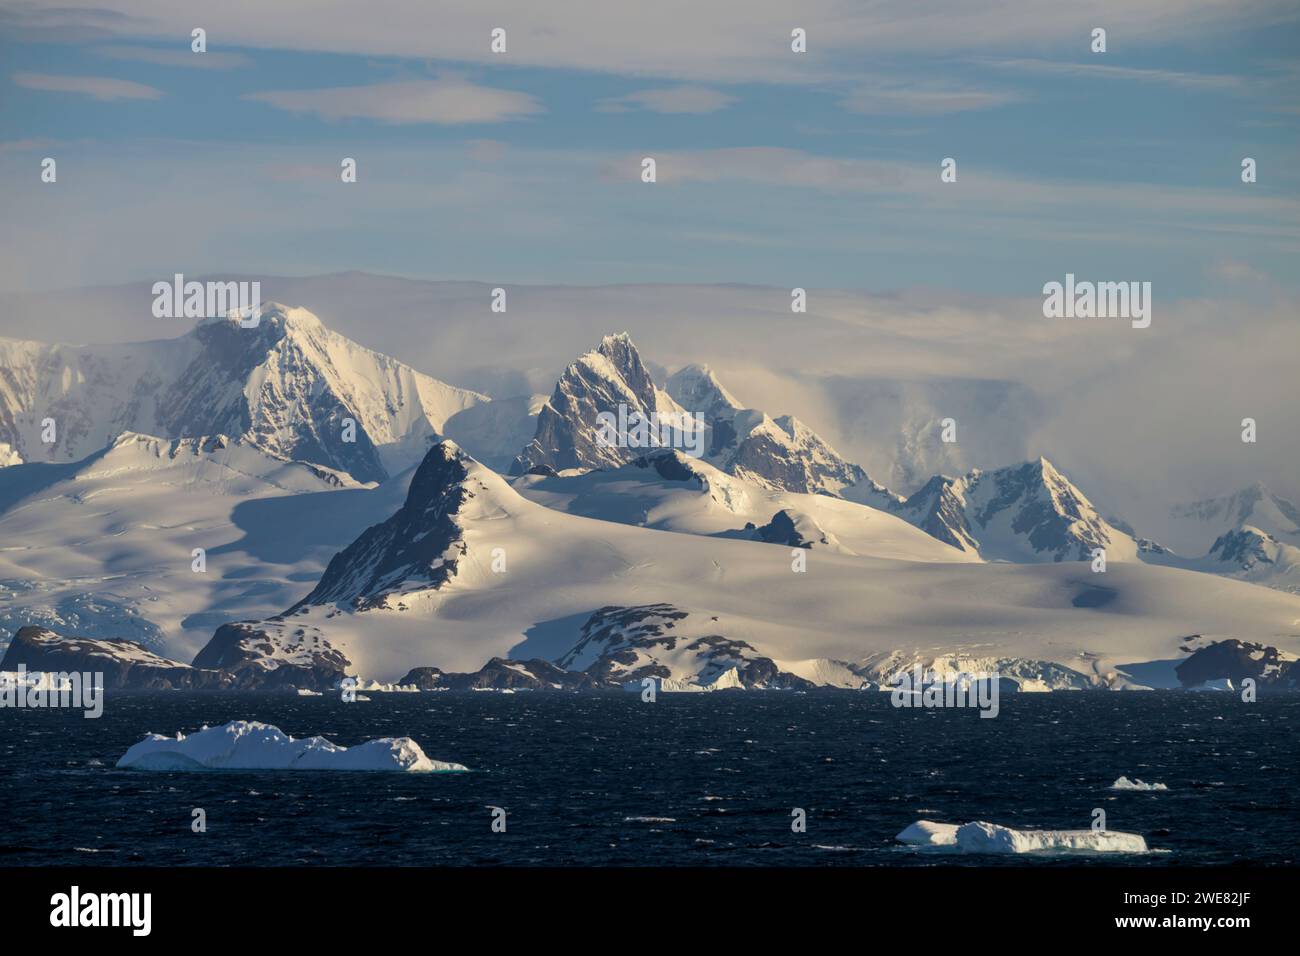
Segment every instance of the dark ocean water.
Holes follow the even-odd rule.
[[[86,720],[78,712],[0,710],[0,865],[711,865],[1056,865],[1100,862],[1142,865],[1300,862],[1300,754],[1295,732],[1300,696],[1289,694],[1245,705],[1234,695],[1155,692],[1005,695],[997,719],[979,719],[975,711],[895,709],[878,693],[663,695],[651,705],[632,695],[373,694],[370,702],[244,694],[110,696],[102,719]],[[314,772],[149,773],[114,769],[117,758],[147,732],[187,732],[236,719],[260,719],[298,737],[319,734],[346,746],[373,737],[411,735],[431,757],[466,764],[469,774],[361,774]],[[1021,828],[1088,828],[1094,807],[1105,809],[1110,829],[1141,833],[1158,852],[1142,856],[1003,857],[923,854],[895,845],[893,835],[918,818],[960,823],[979,819]],[[1120,775],[1167,784],[1167,792],[1115,792],[1107,789]],[[492,833],[490,805],[508,810],[507,832]],[[191,833],[191,810],[206,809],[208,832]],[[791,832],[791,809],[807,810],[807,833]]]

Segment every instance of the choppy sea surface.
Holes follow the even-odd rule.
[[[593,695],[463,693],[371,694],[371,700],[345,704],[335,698],[232,694],[114,694],[97,721],[73,711],[0,710],[0,865],[714,865],[851,866],[1295,864],[1300,861],[1300,748],[1295,737],[1300,695],[1273,696],[1248,705],[1232,694],[1076,693],[1005,695],[994,720],[968,710],[894,709],[887,693],[767,693],[668,695],[646,704],[635,694]],[[146,772],[115,769],[116,760],[148,731],[171,735],[237,719],[264,720],[297,737],[322,735],[344,746],[384,736],[412,736],[431,757],[471,767],[465,774],[297,772]],[[920,818],[956,823],[984,820],[1022,829],[1087,829],[1096,807],[1105,810],[1109,829],[1140,833],[1155,852],[1142,855],[984,855],[919,853],[894,843],[894,834]],[[1168,786],[1163,792],[1120,792],[1108,789],[1120,775]],[[493,806],[507,810],[505,833],[492,832]],[[206,812],[207,832],[192,832],[193,809]],[[791,831],[795,807],[806,812],[806,833]]]

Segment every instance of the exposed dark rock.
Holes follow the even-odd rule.
[[[669,678],[673,671],[659,658],[671,654],[680,666],[685,663],[701,682],[706,684],[733,667],[741,684],[747,688],[811,688],[813,683],[781,670],[771,659],[761,655],[748,643],[716,634],[696,636],[676,633],[674,629],[689,617],[689,613],[667,603],[628,607],[608,606],[598,610],[584,623],[578,644],[556,662],[562,667],[579,666],[601,686],[618,686],[648,678]]]
[[[128,640],[65,637],[42,627],[24,626],[15,634],[0,663],[0,670],[16,671],[22,666],[29,672],[71,673],[75,672],[103,674],[102,686],[107,689],[208,689],[228,686],[227,676],[218,671],[197,668],[159,656]]]
[[[454,443],[444,441],[430,449],[412,479],[404,505],[393,516],[362,533],[353,543],[333,557],[315,588],[285,614],[309,605],[340,603],[363,609],[381,604],[393,583],[420,580],[435,588],[455,576],[458,556],[467,552],[455,516],[473,493],[465,483],[468,476],[465,458]]]
[[[1237,687],[1246,678],[1254,679],[1258,686],[1279,689],[1300,689],[1300,670],[1296,661],[1284,660],[1277,648],[1260,644],[1243,642],[1237,639],[1227,639],[1202,647],[1174,668],[1176,674],[1183,687],[1191,687],[1211,681],[1228,679]]]
[[[193,667],[218,670],[227,675],[230,685],[236,689],[254,690],[290,687],[323,691],[333,688],[346,676],[350,661],[313,632],[286,626],[272,630],[253,622],[234,622],[220,627],[194,660]]]
[[[572,691],[601,689],[602,685],[588,674],[564,670],[549,662],[539,659],[520,661],[492,657],[479,671],[464,673],[448,673],[434,667],[422,667],[411,670],[398,683],[402,685],[413,685],[425,690],[523,689],[541,691]]]
[[[828,544],[828,538],[812,519],[802,518],[797,527],[795,518],[786,510],[776,512],[768,524],[754,529],[754,540],[800,548],[810,549],[816,544]]]

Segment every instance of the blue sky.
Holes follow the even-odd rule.
[[[907,3],[774,3],[658,4],[654,10],[601,4],[317,3],[181,5],[139,0],[92,3],[0,5],[0,199],[10,211],[0,232],[0,291],[117,282],[186,273],[310,274],[354,269],[415,277],[558,284],[666,282],[794,285],[886,291],[920,286],[996,295],[1029,295],[1061,275],[1152,281],[1164,298],[1273,296],[1300,283],[1299,29],[1293,5],[1267,3],[1033,4],[989,0]],[[789,27],[809,30],[809,53],[789,52]],[[488,53],[490,26],[507,28],[507,54]],[[639,182],[640,157],[657,157],[660,182]],[[208,54],[189,52],[191,25],[208,29]],[[1107,53],[1090,53],[1090,25],[1107,27]],[[39,183],[41,157],[57,158],[59,183]],[[341,157],[358,159],[359,183],[339,182]],[[939,183],[939,161],[957,158],[958,182]],[[1240,183],[1241,157],[1258,161],[1259,182]]]

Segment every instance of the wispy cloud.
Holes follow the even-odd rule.
[[[543,112],[540,102],[528,93],[485,87],[455,77],[325,89],[270,91],[248,94],[246,98],[289,112],[313,114],[328,120],[360,118],[391,124],[434,124],[447,125],[501,122]]]
[[[736,101],[736,97],[711,88],[685,85],[670,88],[648,89],[633,92],[623,96],[604,99],[598,103],[598,109],[604,112],[628,112],[639,109],[666,114],[707,114],[723,109]]]
[[[166,49],[146,46],[113,45],[98,48],[95,52],[102,56],[117,60],[148,63],[156,65],[202,69],[217,69],[222,70],[240,68],[251,65],[251,59],[242,53],[228,52],[213,52],[196,53],[189,50]]]
[[[547,67],[660,77],[702,83],[751,80],[768,83],[807,83],[858,70],[871,58],[917,52],[1083,49],[1090,28],[1101,24],[1132,47],[1153,39],[1165,44],[1175,36],[1211,36],[1247,25],[1295,24],[1295,0],[1089,0],[1068,4],[1023,0],[878,0],[851,4],[840,0],[710,0],[671,0],[613,5],[607,0],[570,0],[550,4],[527,0],[439,4],[437,29],[430,29],[428,0],[375,0],[351,4],[313,0],[226,0],[212,7],[206,27],[230,46]],[[168,0],[60,0],[51,12],[18,7],[5,18],[24,35],[66,40],[77,31],[106,39],[186,37],[193,26],[191,6]],[[503,58],[489,52],[488,30],[499,22],[510,30],[510,50]],[[791,53],[790,30],[805,27],[810,42],[806,56]]]
[[[960,112],[990,109],[1021,100],[1019,95],[1005,91],[932,87],[893,86],[872,84],[856,90],[841,101],[841,105],[851,112],[869,115],[939,115]]]
[[[151,86],[130,81],[107,77],[51,74],[23,72],[14,74],[13,79],[18,86],[39,91],[69,93],[89,96],[99,101],[132,100],[155,100],[163,95],[161,91]]]
[[[1164,216],[1204,216],[1202,228],[1229,232],[1242,217],[1250,217],[1249,234],[1256,236],[1271,234],[1284,238],[1300,238],[1300,200],[1284,196],[1245,194],[1242,190],[1126,182],[1120,183],[1061,181],[1013,176],[986,169],[965,168],[958,183],[941,185],[937,160],[932,166],[896,161],[822,155],[786,147],[753,146],[656,153],[658,181],[665,185],[700,183],[751,183],[821,192],[833,195],[873,195],[891,202],[905,196],[907,202],[935,208],[964,209],[1005,216],[1016,210],[1082,209],[1127,211],[1137,209]],[[639,156],[629,155],[602,161],[602,176],[614,181],[636,176],[640,168]],[[1178,229],[1196,228],[1193,222],[1183,222]]]
[[[1014,58],[981,61],[988,65],[1000,68],[1060,76],[1161,84],[1181,87],[1230,91],[1244,89],[1246,84],[1243,78],[1231,75],[1150,69],[1027,58]]]

